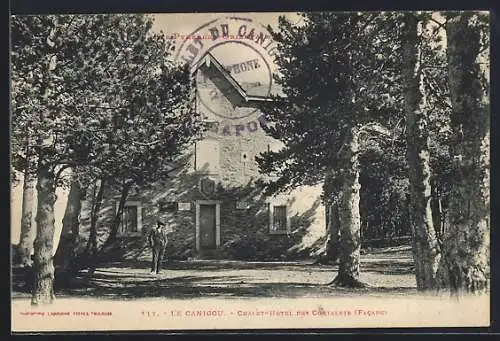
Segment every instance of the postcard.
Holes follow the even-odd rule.
[[[12,332],[97,331],[152,331],[447,327],[486,327],[490,326],[489,199],[489,12],[326,12],[289,12],[12,15],[11,20],[11,236]]]

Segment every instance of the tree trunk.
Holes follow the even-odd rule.
[[[121,221],[121,219],[125,205],[131,185],[125,184],[122,188],[121,195],[117,211],[113,220],[112,226],[108,237],[99,251],[94,254],[90,261],[88,265],[90,269],[86,277],[89,277],[95,272],[96,266],[102,259],[102,258],[113,244],[116,239]]]
[[[433,224],[435,229],[436,237],[438,241],[442,240],[442,226],[443,222],[442,221],[443,215],[439,185],[436,181],[431,181],[431,209],[433,220]]]
[[[340,225],[338,207],[338,203],[334,201],[328,201],[325,203],[326,209],[326,235],[325,248],[324,252],[320,255],[315,264],[335,264],[338,260],[339,256],[340,240]]]
[[[97,195],[93,198],[94,204],[92,205],[91,216],[91,222],[89,236],[84,253],[86,258],[90,259],[97,254],[97,223],[100,211],[102,205],[102,201],[104,192],[105,182],[104,180],[100,180],[99,189]]]
[[[489,219],[490,209],[489,186],[489,100],[487,92],[482,90],[480,67],[477,59],[480,49],[480,30],[476,23],[477,15],[465,14],[449,17],[447,23],[447,34],[448,74],[452,107],[451,125],[454,136],[451,149],[454,162],[453,167],[452,186],[449,207],[449,224],[443,243],[443,257],[439,270],[439,289],[449,289],[454,296],[463,293],[482,293],[488,289],[489,243]]]
[[[339,209],[338,204],[335,200],[329,204],[328,209],[328,223],[327,230],[326,253],[326,259],[328,263],[333,263],[337,261],[339,256],[340,240],[340,230]]]
[[[433,217],[431,208],[430,159],[428,135],[427,131],[428,117],[425,94],[423,87],[423,75],[420,64],[421,54],[417,35],[418,25],[418,20],[414,14],[408,13],[405,17],[405,33],[403,39],[403,56],[404,60],[403,79],[405,86],[404,94],[407,130],[407,158],[409,167],[410,195],[410,219],[413,241],[413,251],[417,285],[417,289],[422,291],[435,289],[436,284],[436,273],[440,255],[439,248],[433,223]]]
[[[342,192],[339,211],[340,221],[340,237],[339,270],[338,274],[332,283],[338,286],[353,287],[360,287],[365,285],[359,281],[359,276],[361,240],[360,229],[361,225],[360,212],[360,186],[359,179],[360,169],[358,157],[359,151],[359,130],[356,128],[352,128],[346,146],[347,147],[343,172],[343,181]]]
[[[21,230],[19,246],[19,261],[22,266],[31,266],[32,264],[31,256],[33,248],[33,244],[35,236],[35,228],[32,223],[34,198],[34,194],[36,183],[36,178],[27,165],[24,175],[23,192],[22,211]]]
[[[54,221],[55,188],[54,175],[47,166],[41,166],[38,172],[37,190],[38,194],[38,204],[36,220],[37,226],[36,238],[34,242],[34,282],[31,305],[39,305],[52,303],[55,297],[53,287],[54,274],[53,257]]]
[[[122,188],[121,195],[117,211],[113,221],[109,236],[106,240],[101,249],[101,253],[106,251],[108,247],[109,247],[115,242],[121,222],[122,215],[131,185],[126,183]]]
[[[81,201],[85,192],[85,191],[81,189],[75,174],[73,179],[68,196],[68,200],[63,219],[63,225],[59,245],[55,257],[56,264],[60,265],[63,273],[71,277],[77,271],[77,267],[76,263],[78,255],[79,241],[79,233],[81,206]]]

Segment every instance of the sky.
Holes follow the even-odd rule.
[[[155,21],[152,29],[157,32],[162,31],[168,34],[178,33],[181,34],[189,34],[199,26],[205,23],[218,18],[229,16],[235,16],[248,18],[266,25],[270,25],[273,27],[277,27],[278,23],[278,18],[280,15],[284,15],[294,23],[300,22],[301,18],[297,13],[293,12],[250,12],[246,13],[182,13],[178,14],[168,13],[153,14]]]
[[[222,20],[206,27],[201,33],[204,35],[209,35],[208,28],[213,26],[218,27],[219,23],[228,23],[224,18],[230,17],[247,18],[252,20],[252,24],[248,27],[262,26],[267,27],[268,25],[274,28],[278,28],[278,20],[279,16],[283,15],[292,23],[299,23],[303,20],[296,12],[273,12],[263,13],[249,12],[247,13],[187,13],[175,14],[169,13],[153,14],[154,22],[153,31],[158,32],[164,32],[167,36],[178,35],[190,35],[201,26],[207,23],[218,19]],[[253,58],[256,56],[251,57],[252,53],[249,49],[237,44],[227,44],[211,51],[215,58],[224,65],[233,63],[236,61],[245,61]],[[241,21],[234,22],[234,26],[230,27],[230,34],[236,34],[238,26],[245,23]],[[174,40],[176,47],[178,52],[185,39],[178,38]],[[213,43],[207,38],[204,42],[204,50]],[[270,65],[273,73],[275,72],[275,65]],[[184,45],[185,49],[189,42]],[[242,80],[243,82],[252,80]],[[246,73],[247,76],[252,73]]]

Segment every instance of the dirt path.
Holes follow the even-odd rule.
[[[398,248],[379,250],[362,256],[361,271],[361,280],[369,284],[370,288],[360,289],[346,289],[327,286],[337,273],[337,266],[312,265],[312,261],[298,262],[255,262],[199,260],[166,263],[161,273],[156,275],[149,272],[149,262],[139,261],[132,263],[114,263],[105,265],[97,269],[87,283],[68,289],[58,290],[58,296],[95,297],[127,299],[154,297],[179,298],[210,297],[240,298],[245,297],[311,297],[364,295],[377,296],[406,294],[416,292],[414,275],[412,270],[413,262],[409,248]],[[22,297],[27,294],[15,293],[15,297]]]

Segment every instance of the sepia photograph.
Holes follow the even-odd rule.
[[[350,11],[202,13],[43,14],[10,16],[10,84],[11,332],[147,331],[466,327],[490,327],[490,12],[478,11]]]

